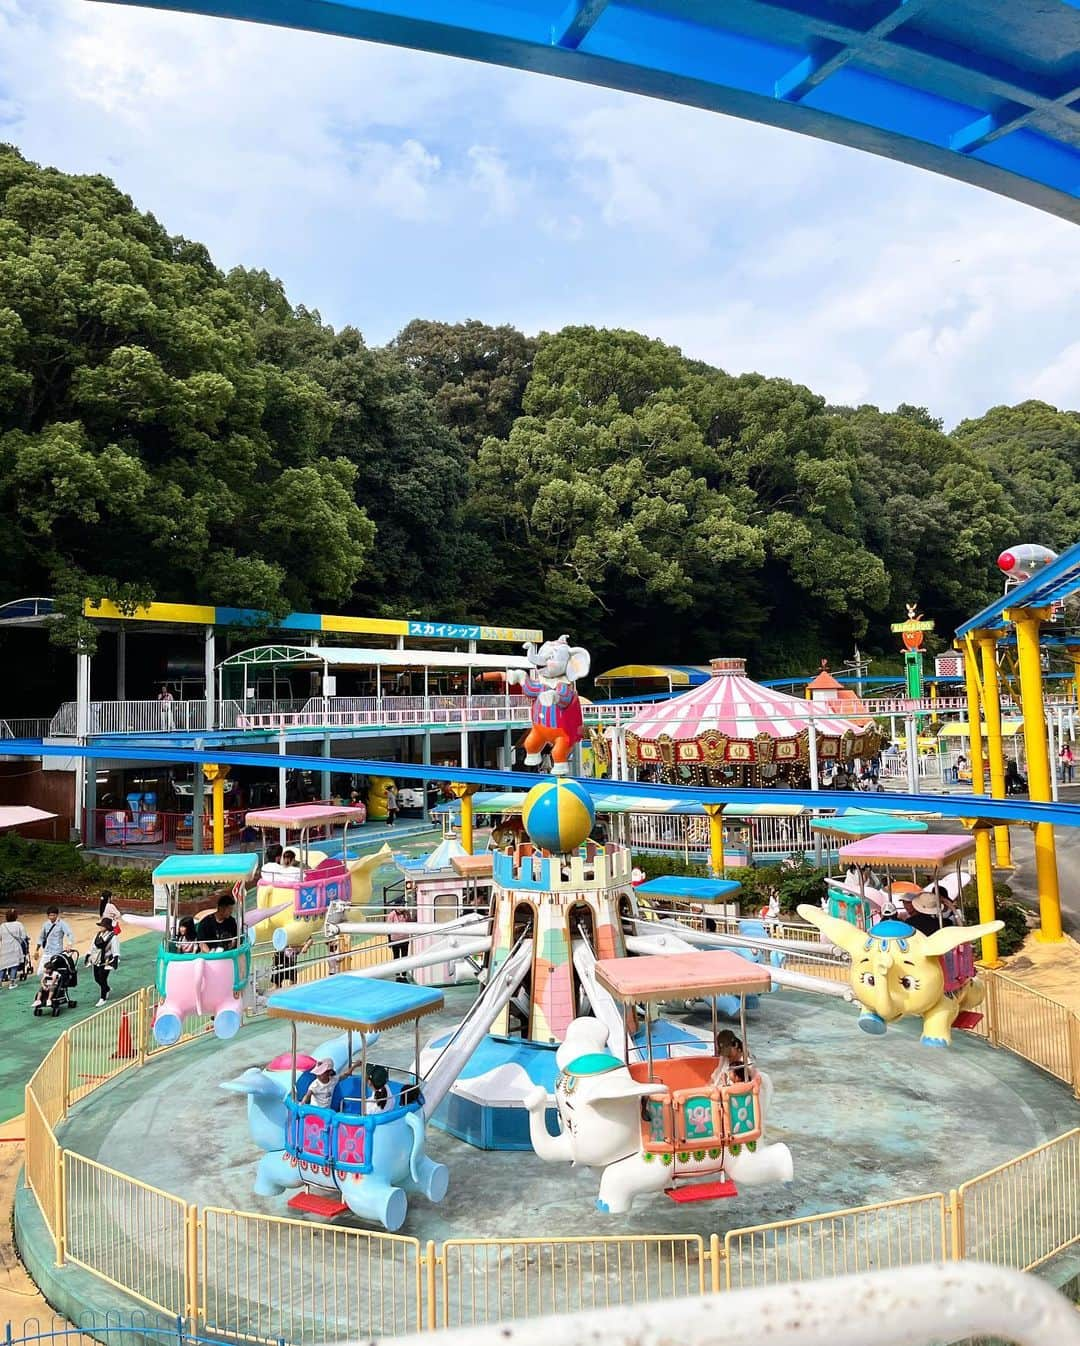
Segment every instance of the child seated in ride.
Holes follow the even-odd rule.
[[[332,1059],[324,1058],[316,1063],[313,1069],[313,1078],[302,1100],[303,1104],[329,1109],[331,1106],[337,1078],[337,1074]]]
[[[748,1069],[745,1059],[743,1043],[731,1030],[724,1030],[717,1035],[717,1045],[718,1063],[710,1077],[709,1084],[720,1087],[734,1083],[746,1082],[748,1075]]]
[[[370,1114],[390,1111],[394,1105],[394,1100],[388,1086],[389,1073],[386,1067],[375,1063],[367,1065],[366,1079],[370,1092],[366,1095],[364,1111]]]
[[[184,916],[178,923],[176,937],[173,943],[173,951],[182,954],[190,954],[198,952],[198,942],[196,934],[196,924],[194,918],[190,916]]]

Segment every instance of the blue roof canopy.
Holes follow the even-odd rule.
[[[735,881],[692,877],[673,877],[654,878],[636,886],[635,893],[649,897],[673,897],[700,902],[713,903],[731,898],[741,890],[741,884]]]
[[[723,0],[367,0],[114,0],[124,3],[256,21],[420,49],[574,79],[713,110],[842,143],[968,182],[1080,223],[1080,3],[1076,0]]]
[[[168,857],[155,867],[152,876],[154,882],[176,884],[205,884],[216,883],[231,884],[241,880],[251,882],[259,871],[261,860],[257,853],[232,853],[223,855],[207,854],[176,854]]]
[[[271,1016],[364,1032],[383,1030],[400,1023],[415,1020],[442,1008],[444,1001],[442,992],[433,988],[346,974],[341,974],[318,981],[273,992],[267,1001],[267,1012]]]

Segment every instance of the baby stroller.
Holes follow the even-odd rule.
[[[70,992],[78,983],[77,957],[72,953],[62,952],[51,956],[43,966],[41,982],[33,1006],[34,1016],[41,1016],[46,1007],[52,1010],[52,1017],[57,1017],[64,1008],[77,1008],[77,1003],[71,996]]]

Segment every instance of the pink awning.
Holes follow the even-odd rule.
[[[247,825],[259,828],[283,828],[297,830],[313,826],[330,825],[347,822],[359,824],[366,820],[366,810],[362,808],[316,804],[306,804],[280,808],[251,811],[246,814]]]
[[[969,836],[920,834],[889,834],[866,837],[840,848],[837,855],[841,864],[902,864],[935,867],[960,860],[974,854],[975,840]]]
[[[0,831],[29,824],[42,822],[56,818],[56,814],[33,807],[27,806],[0,806]]]

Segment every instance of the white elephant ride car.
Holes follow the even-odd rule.
[[[555,1057],[559,1070],[554,1093],[562,1130],[552,1137],[544,1123],[549,1097],[540,1086],[525,1097],[533,1149],[546,1162],[566,1161],[602,1170],[596,1208],[614,1214],[628,1212],[636,1196],[663,1191],[676,1201],[697,1201],[737,1195],[737,1187],[792,1181],[793,1163],[788,1146],[763,1142],[764,1116],[771,1094],[771,1083],[755,1067],[746,1044],[745,1011],[741,1017],[741,1037],[728,1029],[718,1033],[714,1014],[712,1048],[660,1060],[653,1055],[650,1022],[646,1021],[646,1059],[626,1063],[611,1051],[606,1026],[594,1017],[573,1020]],[[596,963],[596,979],[622,1005],[649,1005],[664,1001],[731,994],[741,997],[770,989],[769,970],[726,950],[699,953],[606,960]],[[622,1055],[641,1055],[627,1040]]]

